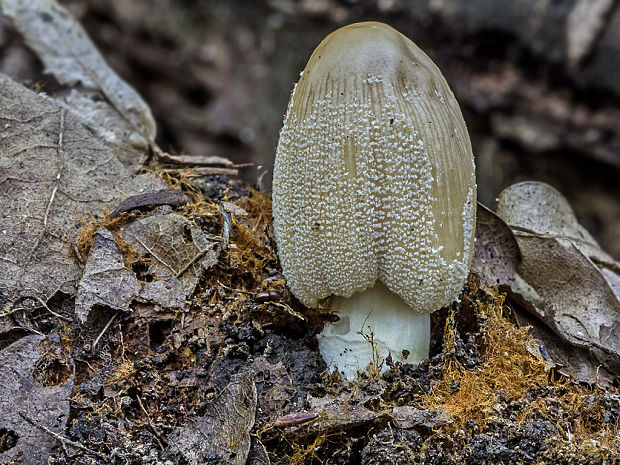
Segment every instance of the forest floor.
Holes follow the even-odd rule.
[[[249,453],[247,463],[316,464],[426,464],[541,463],[557,464],[620,463],[620,396],[617,390],[577,384],[548,368],[529,329],[519,325],[504,295],[469,284],[458,303],[433,314],[431,358],[416,367],[388,361],[389,369],[382,374],[376,366],[350,384],[328,370],[318,353],[315,336],[329,318],[327,309],[309,310],[297,302],[287,290],[274,248],[269,197],[239,182],[213,176],[207,183],[208,196],[194,188],[187,190],[193,201],[177,211],[215,237],[223,237],[227,221],[217,206],[226,201],[236,206],[230,222],[229,240],[199,282],[189,304],[177,311],[167,311],[154,304],[135,304],[131,312],[102,311],[85,326],[76,322],[68,325],[48,314],[44,326],[61,326],[60,340],[75,362],[75,378],[67,437],[93,452],[88,463],[244,463],[240,458]],[[141,255],[128,247],[124,252],[125,262],[146,281],[153,255]],[[97,226],[106,225],[116,236],[137,216],[164,214],[156,210],[150,213],[131,212],[121,221],[99,221]],[[53,363],[44,376],[62,382],[70,372],[64,364]],[[86,463],[59,448],[50,463]],[[84,227],[85,252],[96,228]],[[177,186],[191,186],[180,177]]]

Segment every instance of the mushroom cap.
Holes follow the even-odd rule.
[[[373,21],[346,26],[328,35],[315,50],[292,93],[277,147],[273,184],[274,231],[284,275],[292,292],[305,305],[313,307],[330,294],[346,297],[373,286],[377,278],[416,311],[430,312],[455,301],[468,274],[473,248],[476,191],[473,156],[466,126],[457,102],[438,68],[413,42],[388,25]]]

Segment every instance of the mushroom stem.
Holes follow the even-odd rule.
[[[348,297],[334,296],[331,302],[331,309],[341,318],[337,323],[326,325],[322,333],[317,336],[320,352],[327,364],[331,367],[335,366],[350,381],[354,379],[358,371],[363,371],[371,361],[379,362],[391,354],[393,360],[416,364],[428,357],[430,340],[430,314],[415,312],[402,299],[392,292],[382,283],[377,281],[374,286]]]

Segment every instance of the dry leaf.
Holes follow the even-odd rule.
[[[66,95],[64,101],[68,108],[77,115],[81,122],[92,129],[106,141],[124,144],[144,150],[154,142],[156,127],[150,109],[136,91],[124,81],[110,68],[77,20],[63,7],[54,0],[2,0],[3,13],[12,21],[27,43],[44,63],[47,72],[52,73],[61,84],[77,88]]]
[[[175,429],[168,437],[170,448],[172,452],[180,453],[188,465],[196,465],[208,463],[218,463],[234,465],[245,465],[250,449],[250,432],[253,426],[257,401],[257,392],[251,374],[243,373],[234,377],[202,417],[190,417],[184,426]]]
[[[3,273],[0,291],[10,302],[21,296],[35,296],[45,301],[57,292],[73,295],[81,272],[70,256],[68,244],[75,243],[81,226],[80,220],[100,211],[105,207],[112,208],[129,195],[166,188],[164,182],[151,175],[134,176],[118,159],[119,149],[102,143],[71,114],[50,99],[38,95],[6,77],[0,75],[0,120],[3,130],[0,146],[0,260]]]
[[[531,306],[531,303],[527,302],[518,294],[508,291],[508,298],[519,306],[515,310],[519,325],[530,326],[530,332],[537,342],[537,346],[528,347],[528,351],[533,355],[544,360],[548,370],[553,369],[559,374],[583,383],[592,384],[595,379],[600,387],[609,387],[613,385],[615,376],[611,372],[601,365],[590,349],[572,345],[552,331],[547,325],[535,316],[537,314],[536,309],[529,308],[529,313],[525,309]]]
[[[73,363],[64,350],[57,335],[46,336],[30,335],[19,340],[0,351],[0,425],[0,463],[17,463],[25,465],[37,465],[48,462],[48,457],[57,443],[57,439],[33,425],[31,422],[62,435],[69,416],[69,404],[74,382],[74,368]]]
[[[152,262],[147,272],[155,278],[151,281],[145,283],[140,294],[141,298],[168,308],[181,308],[186,304],[186,300],[193,292],[202,273],[217,263],[219,255],[219,244],[208,240],[202,231],[185,218],[174,213],[150,216],[134,221],[125,231],[124,238],[141,256],[150,255]]]
[[[560,337],[574,345],[591,349],[597,355],[598,361],[614,372],[620,372],[620,301],[606,275],[619,268],[612,258],[603,252],[587,231],[578,223],[570,206],[564,197],[549,185],[536,182],[524,182],[509,187],[499,195],[497,213],[512,227],[522,253],[522,261],[518,272],[523,281],[512,288],[534,304],[530,306],[541,320]],[[605,272],[596,264],[600,262],[606,263]]]
[[[380,419],[387,419],[389,415],[389,409],[369,407],[376,404],[380,406],[382,402],[380,395],[373,395],[345,392],[334,398],[328,396],[318,397],[309,396],[307,400],[311,411],[319,414],[320,418],[310,425],[302,425],[296,428],[290,428],[290,433],[299,434],[303,431],[311,434],[337,432],[369,424]]]
[[[151,192],[132,196],[124,200],[113,212],[110,216],[110,219],[114,219],[123,212],[129,212],[136,209],[148,209],[163,205],[168,205],[177,207],[181,207],[189,202],[189,197],[181,190],[169,188],[156,192]]]
[[[75,306],[75,310],[79,319],[85,323],[93,306],[98,305],[106,306],[112,309],[128,311],[130,303],[140,291],[140,286],[134,272],[125,268],[122,254],[120,248],[115,241],[111,233],[105,227],[100,227],[94,237],[93,244],[90,249],[87,262],[81,279],[78,285]]]
[[[275,364],[270,363],[263,358],[257,357],[249,368],[253,374],[258,393],[257,407],[257,422],[265,424],[273,421],[288,414],[292,406],[290,401],[291,397],[290,393],[294,388],[290,377],[282,361],[279,361]]]
[[[471,270],[478,275],[482,285],[486,287],[496,285],[511,283],[520,261],[520,251],[516,240],[509,226],[494,213],[482,204],[478,203],[476,223],[474,254],[472,261]]]
[[[532,233],[540,235],[571,239],[598,248],[598,244],[587,231],[579,224],[569,203],[556,189],[544,183],[529,181],[515,184],[504,190],[497,199],[497,214],[514,230]]]

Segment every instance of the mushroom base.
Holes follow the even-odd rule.
[[[415,313],[404,301],[380,282],[376,282],[374,286],[347,298],[335,296],[332,300],[330,309],[339,316],[340,320],[333,324],[327,324],[321,334],[317,336],[320,352],[327,364],[332,368],[336,367],[349,381],[354,379],[358,371],[363,371],[370,363],[377,367],[390,353],[394,361],[416,364],[428,357],[430,341],[430,313]]]

